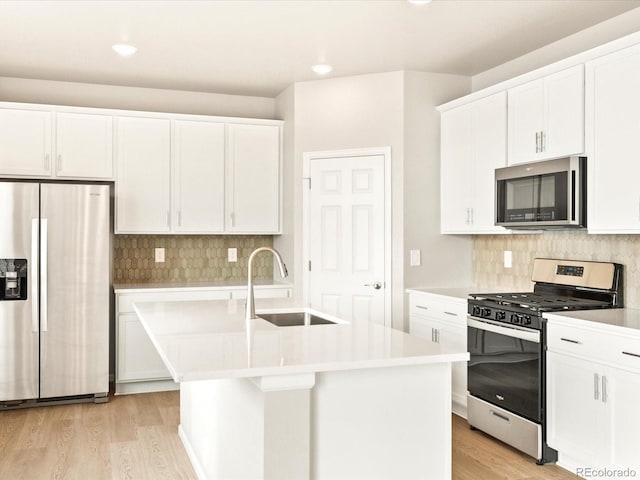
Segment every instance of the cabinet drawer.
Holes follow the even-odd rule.
[[[410,315],[415,315],[434,318],[442,321],[446,321],[457,325],[466,326],[467,304],[466,300],[454,301],[450,301],[433,296],[421,295],[410,295],[410,306],[409,311]]]
[[[602,362],[626,369],[632,369],[640,371],[640,339],[588,329],[578,328],[571,326],[554,324],[552,320],[548,326],[547,344],[549,349],[558,352],[579,356],[589,360]]]
[[[119,313],[133,312],[133,303],[138,302],[173,301],[200,300],[222,300],[231,298],[231,290],[212,290],[210,291],[182,291],[172,292],[166,291],[145,293],[127,294],[117,294],[117,307]]]

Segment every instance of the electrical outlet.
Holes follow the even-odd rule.
[[[237,262],[237,248],[233,247],[235,248],[228,248],[228,262]]]
[[[504,268],[512,268],[512,251],[504,251]]]
[[[410,266],[420,266],[421,264],[421,251],[418,249],[413,249],[415,250],[410,250]]]
[[[155,248],[155,262],[157,263],[161,263],[165,262],[165,248]]]

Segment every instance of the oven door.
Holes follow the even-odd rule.
[[[496,322],[468,317],[468,348],[470,355],[468,366],[468,388],[470,394],[535,422],[542,422],[541,412],[542,392],[541,394],[542,362],[541,331],[503,324]]]

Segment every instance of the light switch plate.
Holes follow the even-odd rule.
[[[504,251],[504,268],[512,268],[512,251]]]
[[[165,248],[155,248],[155,262],[157,263],[161,263],[165,262]]]
[[[421,251],[418,249],[413,249],[415,250],[410,250],[410,266],[420,266],[421,264]]]
[[[233,247],[235,248],[228,248],[228,262],[237,262],[237,248]]]

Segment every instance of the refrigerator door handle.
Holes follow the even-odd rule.
[[[32,308],[31,314],[32,318],[32,332],[38,332],[38,266],[37,257],[38,259],[38,228],[39,220],[36,218],[32,218],[32,227],[31,238],[32,242],[31,249],[31,270],[30,274],[31,278],[30,282],[30,286],[32,298],[31,304]]]
[[[48,233],[48,223],[47,219],[40,219],[40,284],[41,288],[40,293],[40,305],[41,331],[46,332],[48,329],[47,302],[47,268],[48,260],[47,262],[48,239],[47,241]]]

